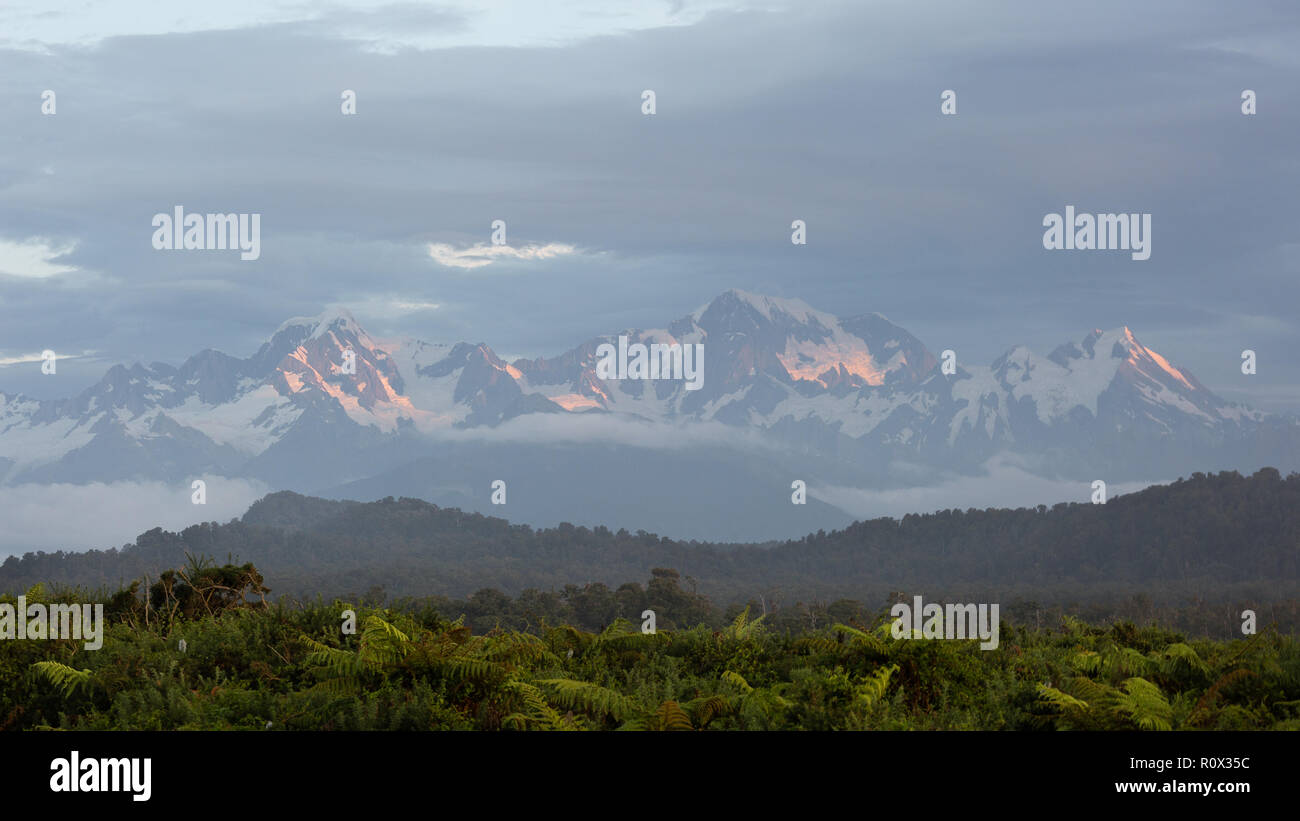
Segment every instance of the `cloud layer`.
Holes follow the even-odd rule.
[[[930,3],[706,5],[634,4],[609,19],[590,15],[591,5],[566,2],[542,42],[518,35],[531,14],[524,7],[307,5],[260,15],[231,7],[232,19],[150,17],[133,28],[121,2],[100,40],[25,4],[5,6],[4,29],[41,47],[0,46],[0,272],[0,302],[0,359],[36,350],[99,350],[111,361],[176,362],[207,346],[245,357],[285,318],[344,303],[378,336],[409,334],[434,342],[481,341],[520,355],[554,354],[587,337],[631,326],[659,327],[731,287],[798,298],[843,315],[879,310],[938,350],[953,347],[964,361],[987,362],[1018,342],[1045,352],[1094,328],[1124,325],[1213,388],[1269,407],[1300,408],[1284,387],[1300,383],[1300,333],[1292,307],[1300,298],[1300,231],[1291,208],[1300,173],[1292,158],[1300,121],[1300,64],[1290,47],[1300,32],[1300,12],[1293,3],[1101,2],[1084,7],[945,1]],[[1154,215],[1150,261],[1042,250],[1041,218],[1070,204],[1086,212],[1137,211]],[[196,211],[261,213],[263,256],[253,263],[228,254],[154,252],[149,219],[179,203]],[[0,367],[0,390],[69,396],[103,371],[69,368],[51,381],[29,364]],[[510,251],[488,245],[492,220],[510,223]],[[1237,368],[1242,348],[1258,351],[1260,373],[1245,380]],[[1259,114],[1242,116],[1238,96],[1247,87],[1259,94]],[[790,245],[791,220],[807,221],[808,245]],[[958,92],[957,116],[939,114],[942,90]],[[57,115],[41,115],[41,90],[57,91]],[[357,115],[340,113],[341,90],[357,92]],[[642,90],[657,92],[657,114],[641,114]],[[438,311],[387,310],[386,304],[438,304]]]
[[[173,486],[155,482],[123,482],[86,484],[24,485],[0,487],[0,509],[5,510],[5,533],[0,556],[23,553],[32,550],[78,550],[115,548],[134,541],[138,535],[155,527],[176,531],[193,524],[209,521],[223,522],[241,516],[252,503],[269,491],[260,483],[206,476],[206,505],[194,505],[189,483]]]
[[[989,460],[982,476],[953,476],[935,484],[881,490],[809,484],[809,495],[834,506],[860,520],[885,516],[901,517],[907,514],[953,509],[1024,508],[1068,502],[1090,503],[1093,491],[1090,482],[1048,479],[1030,472],[1013,457],[1002,455]],[[1107,484],[1107,498],[1137,491],[1154,484],[1163,484],[1170,480],[1158,482],[1135,482]]]

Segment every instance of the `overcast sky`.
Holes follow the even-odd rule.
[[[1294,1],[1048,4],[944,2],[482,2],[471,4],[82,2],[6,0],[0,15],[0,391],[46,397],[73,395],[117,362],[179,362],[207,346],[246,357],[285,319],[343,304],[376,336],[412,335],[432,342],[485,341],[504,357],[554,355],[593,335],[632,326],[661,327],[732,287],[797,298],[840,316],[878,310],[935,349],[954,348],[963,362],[981,365],[1021,342],[1043,353],[1092,329],[1123,326],[1225,397],[1272,410],[1300,411],[1300,227],[1295,208],[1300,185],[1300,9]],[[1042,218],[1071,204],[1083,211],[1151,213],[1152,257],[1044,250]],[[189,211],[261,214],[261,258],[242,262],[237,252],[154,251],[152,217],[179,204]],[[512,253],[478,257],[496,219],[505,220]],[[66,357],[52,379],[32,359],[47,347]],[[1258,375],[1240,374],[1240,352],[1258,351]],[[807,221],[808,245],[790,244],[791,220]],[[957,115],[939,113],[944,89],[957,91]],[[342,90],[357,92],[356,116],[340,113]],[[1242,90],[1256,91],[1258,114],[1241,114]],[[657,113],[642,115],[642,90],[655,90]],[[41,114],[43,90],[56,92],[56,114]]]

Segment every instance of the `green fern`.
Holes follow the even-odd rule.
[[[641,710],[634,701],[618,692],[592,683],[567,679],[541,679],[534,683],[553,689],[556,693],[556,701],[566,708],[579,710],[624,721],[637,715]]]
[[[726,696],[719,694],[715,694],[707,696],[702,696],[685,703],[680,706],[690,714],[692,724],[702,728],[706,727],[715,719],[733,713],[736,709],[734,704]]]
[[[1040,699],[1048,703],[1062,713],[1083,712],[1089,709],[1088,703],[1056,688],[1043,684],[1037,684],[1036,691]]]
[[[1160,656],[1161,673],[1182,678],[1193,677],[1203,680],[1210,676],[1210,669],[1193,648],[1184,643],[1175,643],[1167,646]]]
[[[846,625],[837,623],[831,627],[833,631],[843,636],[849,641],[851,646],[862,646],[881,653],[888,653],[889,645],[877,634],[880,630],[868,632]],[[886,631],[890,629],[889,624],[883,626]]]
[[[1130,718],[1139,729],[1165,731],[1172,729],[1172,710],[1167,700],[1156,685],[1142,678],[1136,677],[1125,680],[1121,691],[1116,694],[1115,709]]]
[[[730,626],[726,629],[725,634],[728,638],[736,640],[744,640],[755,636],[761,629],[761,625],[767,614],[761,615],[752,621],[748,618],[750,609],[747,605],[744,611],[739,614]]]
[[[474,658],[461,658],[445,662],[442,666],[442,670],[448,679],[457,682],[466,681],[489,685],[505,681],[511,678],[511,672],[504,665],[484,659]]]
[[[411,650],[409,636],[392,624],[376,616],[371,616],[366,619],[361,632],[359,647],[356,651],[328,646],[304,634],[299,637],[311,650],[306,657],[307,663],[319,669],[325,678],[318,686],[329,692],[339,694],[355,693],[360,690],[364,675],[382,673],[399,663]]]
[[[92,672],[88,669],[78,670],[60,662],[50,661],[43,661],[32,664],[32,668],[46,681],[50,683],[60,690],[65,698],[69,698],[79,690],[89,693],[93,683]]]
[[[560,715],[546,700],[539,689],[530,683],[517,680],[511,680],[502,685],[503,692],[514,696],[527,712],[516,712],[502,721],[503,727],[511,724],[510,719],[518,717],[519,721],[514,722],[514,728],[525,729],[531,726],[546,729],[561,729],[566,727]]]
[[[1071,660],[1071,665],[1077,670],[1086,674],[1095,675],[1103,669],[1103,660],[1101,655],[1095,651],[1084,651],[1075,655]]]
[[[724,682],[739,690],[743,694],[749,694],[755,690],[740,674],[727,670],[722,674],[721,679]]]
[[[315,686],[325,691],[337,694],[353,693],[359,690],[361,677],[366,670],[366,666],[356,652],[325,645],[304,634],[300,636],[300,640],[307,644],[310,650],[306,657],[306,663],[320,670],[325,678]]]
[[[681,731],[694,729],[689,716],[676,701],[669,700],[664,702],[654,711],[653,724],[656,729],[662,730]]]
[[[899,666],[895,664],[877,670],[856,687],[857,697],[869,706],[873,706],[883,699],[893,674],[898,671]]]
[[[390,622],[373,615],[366,619],[361,635],[359,655],[367,668],[376,671],[393,664],[405,656],[409,649],[410,638]]]
[[[653,633],[643,633],[639,626],[623,618],[618,618],[595,637],[591,644],[592,648],[610,647],[615,649],[637,644],[654,642],[667,635],[667,631],[657,631]]]

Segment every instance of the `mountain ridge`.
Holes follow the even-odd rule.
[[[757,517],[784,480],[885,489],[980,473],[999,453],[1013,453],[1037,474],[1074,480],[1155,481],[1200,469],[1300,468],[1300,419],[1265,414],[1220,398],[1172,360],[1142,344],[1129,327],[1092,331],[1043,355],[1017,344],[985,367],[959,360],[951,373],[922,341],[877,312],[841,318],[798,301],[732,289],[660,329],[628,329],[588,339],[555,356],[505,361],[485,342],[440,343],[372,337],[344,306],[285,321],[245,360],[206,348],[178,365],[114,365],[97,384],[66,400],[36,400],[0,392],[0,485],[137,480],[177,482],[207,475],[247,478],[302,492],[343,492],[359,483],[382,495],[427,493],[401,466],[428,462],[431,487],[463,482],[439,462],[450,438],[496,441],[494,431],[528,431],[516,462],[493,456],[503,478],[554,484],[553,492],[534,497],[530,515],[550,515],[546,505],[566,505],[560,486],[587,488],[599,505],[651,447],[669,447],[704,422],[764,441],[762,484],[738,475],[736,496],[763,497],[742,510]],[[675,379],[607,379],[597,374],[598,349],[624,336],[628,345],[702,344],[703,380],[698,391]],[[624,427],[627,465],[607,464],[602,475],[584,475],[578,458],[563,476],[548,475],[547,461],[557,440],[595,452],[602,440],[594,432],[601,417]],[[680,484],[684,494],[716,495],[720,474],[702,487],[685,463],[657,462],[657,481]],[[461,494],[454,501],[472,506],[482,503]],[[654,503],[681,504],[669,493]],[[571,505],[553,515],[574,517]]]
[[[254,562],[277,593],[327,596],[356,594],[371,586],[384,586],[392,596],[468,595],[485,586],[515,594],[527,588],[614,582],[647,576],[655,567],[672,567],[698,580],[707,594],[739,601],[763,592],[823,599],[888,595],[892,590],[975,591],[1072,602],[1099,596],[1123,600],[1138,592],[1155,599],[1218,601],[1233,598],[1294,602],[1295,580],[1299,578],[1300,476],[1265,467],[1249,477],[1234,473],[1200,474],[1114,498],[1103,505],[1072,503],[1011,509],[946,510],[856,521],[844,527],[761,544],[728,544],[675,540],[610,525],[542,528],[408,498],[361,502],[319,499],[290,492],[269,493],[227,524],[203,523],[175,532],[153,527],[124,548],[77,553],[31,553],[0,564],[0,592],[20,592],[36,582],[63,585],[121,584],[185,563],[189,554]]]

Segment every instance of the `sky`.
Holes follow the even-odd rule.
[[[0,11],[0,391],[46,398],[75,395],[117,362],[179,362],[206,347],[248,357],[286,319],[346,306],[372,335],[489,343],[502,357],[556,355],[593,336],[630,327],[663,327],[731,288],[799,299],[840,316],[879,311],[937,351],[953,348],[962,361],[984,365],[1017,343],[1045,353],[1094,329],[1128,325],[1142,341],[1225,397],[1271,411],[1300,412],[1300,223],[1296,219],[1300,109],[1300,9],[1294,2],[1214,3],[723,2],[189,3],[6,1]],[[1151,213],[1152,256],[1044,250],[1043,218],[1070,205],[1079,211]],[[180,204],[187,212],[260,214],[261,255],[155,250],[152,219]],[[493,220],[505,220],[508,250],[490,246]],[[60,355],[56,377],[40,374],[40,351]],[[1241,374],[1241,350],[1257,351],[1258,374]],[[807,223],[807,245],[789,242],[794,219]],[[1242,90],[1256,92],[1257,114],[1241,114]],[[941,93],[956,91],[957,114],[941,114]],[[342,91],[356,92],[356,115],[341,113]],[[656,113],[642,114],[642,91],[655,91]],[[42,114],[43,91],[55,92],[55,114]]]

